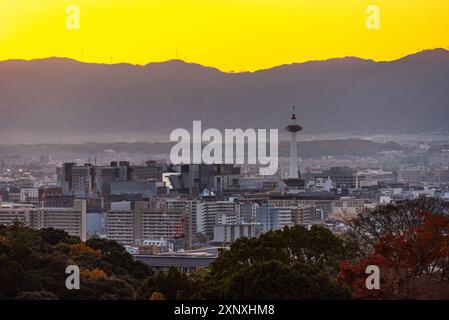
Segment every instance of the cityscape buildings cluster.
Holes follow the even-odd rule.
[[[336,233],[346,232],[348,220],[366,210],[372,210],[375,206],[420,197],[437,197],[449,200],[449,157],[440,156],[438,163],[428,164],[405,161],[374,166],[369,161],[364,165],[348,160],[342,165],[342,159],[331,161],[326,158],[305,161],[297,156],[296,135],[301,129],[294,114],[287,129],[291,135],[291,156],[282,160],[279,172],[273,176],[259,176],[253,166],[222,164],[193,164],[173,165],[163,160],[153,160],[140,164],[134,164],[124,160],[98,164],[89,160],[84,162],[62,162],[53,160],[50,155],[39,155],[27,163],[21,162],[20,157],[13,155],[1,155],[0,168],[0,224],[11,224],[18,220],[35,229],[51,227],[61,229],[84,240],[93,237],[105,238],[117,241],[138,259],[150,263],[173,263],[178,258],[179,268],[187,261],[186,271],[193,270],[198,262],[199,267],[217,254],[216,247],[226,247],[241,237],[256,237],[265,232],[300,225],[309,228],[314,225],[320,225]],[[152,265],[160,269],[169,265]],[[148,256],[158,255],[157,260]],[[385,159],[384,153],[378,156]]]

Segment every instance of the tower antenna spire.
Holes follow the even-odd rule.
[[[293,98],[292,101],[293,102],[292,105],[292,113],[291,120],[296,120],[296,116],[295,111],[296,108],[295,103],[295,98]]]

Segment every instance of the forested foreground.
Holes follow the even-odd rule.
[[[168,273],[153,273],[145,264],[133,260],[123,247],[115,242],[102,239],[90,239],[86,243],[60,230],[51,229],[33,230],[18,223],[8,227],[0,226],[0,299],[449,299],[449,218],[444,203],[435,199],[421,199],[394,205],[381,206],[372,212],[359,215],[355,220],[348,222],[352,228],[347,234],[335,236],[325,228],[315,227],[309,231],[298,226],[264,234],[258,238],[244,238],[235,242],[229,250],[223,250],[211,267],[189,275],[182,274],[173,268]],[[68,290],[65,285],[67,276],[65,270],[68,265],[80,266],[80,290]],[[368,275],[365,268],[370,265],[378,266],[380,271],[380,289],[367,290],[365,283]]]

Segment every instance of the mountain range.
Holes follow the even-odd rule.
[[[169,132],[177,127],[191,130],[192,120],[203,120],[203,128],[284,128],[289,120],[293,99],[296,106],[296,113],[305,133],[354,133],[358,134],[445,131],[449,130],[449,51],[441,48],[419,52],[390,62],[378,62],[351,57],[284,65],[254,72],[228,73],[213,68],[176,60],[145,65],[84,63],[64,58],[50,58],[27,61],[11,60],[0,62],[0,143],[6,143],[16,135],[27,134],[31,135],[64,136],[67,140],[78,135],[91,137],[88,141],[95,141],[95,137],[110,134],[129,137],[136,133],[164,137],[167,141]]]

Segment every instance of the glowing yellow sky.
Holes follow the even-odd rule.
[[[355,56],[377,60],[390,60],[425,49],[438,47],[449,48],[449,0],[213,0],[21,0],[0,0],[0,60],[17,58],[29,59],[53,56],[68,57],[82,61],[110,63],[125,62],[139,64],[176,58],[211,66],[227,71],[255,70],[287,63],[346,56]],[[370,30],[365,27],[366,6],[376,4],[380,10],[380,30]],[[66,7],[74,3],[80,10],[80,30],[70,30],[66,29]]]

